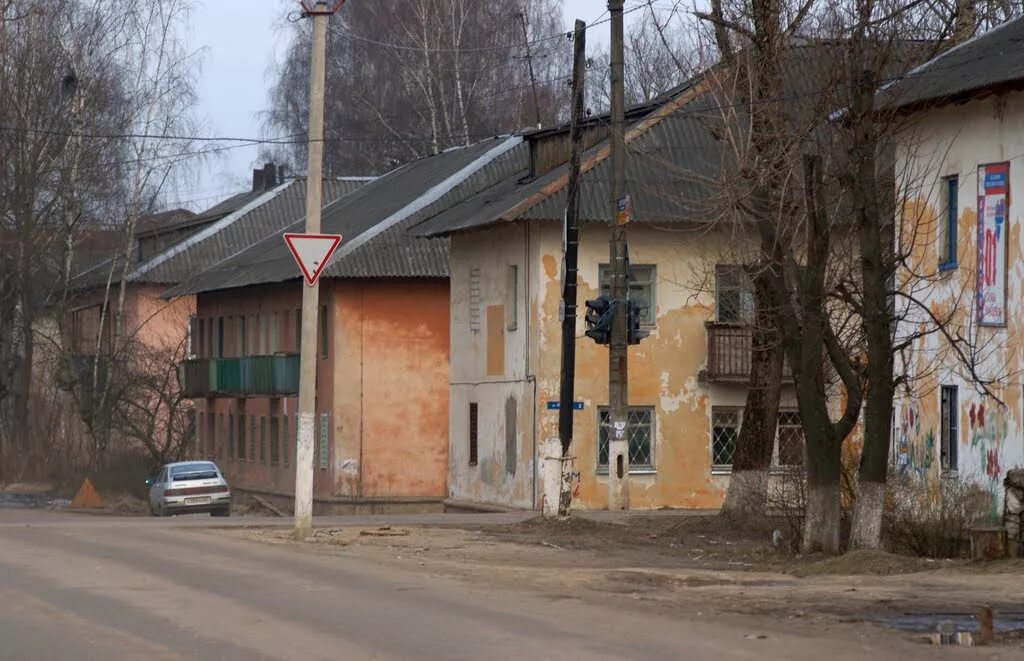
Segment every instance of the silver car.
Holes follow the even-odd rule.
[[[156,478],[147,479],[146,483],[149,487],[149,503],[150,511],[153,516],[167,516],[184,513],[208,513],[213,516],[229,516],[231,495],[229,486],[224,476],[214,462],[208,461],[188,461],[166,464]]]

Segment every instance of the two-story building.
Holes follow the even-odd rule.
[[[440,508],[448,480],[449,356],[464,349],[449,342],[448,240],[415,238],[406,232],[412,225],[474,195],[517,170],[510,159],[523,142],[520,137],[502,137],[450,150],[406,164],[323,209],[322,232],[343,235],[343,241],[321,275],[314,464],[314,503],[317,511],[377,508]],[[237,489],[283,498],[293,495],[301,301],[304,283],[281,234],[305,231],[302,212],[288,224],[168,292],[167,296],[197,296],[197,310],[193,333],[195,358],[182,366],[185,390],[196,402],[199,445],[205,455],[220,458]]]
[[[643,306],[641,325],[651,335],[629,350],[629,505],[635,509],[720,507],[727,489],[747,392],[751,360],[752,287],[742,265],[757,257],[754,229],[723,210],[738,193],[732,149],[741,148],[742,130],[733,144],[717,128],[733,120],[729,69],[718,65],[659,99],[627,111],[626,182],[633,213],[628,229],[630,269],[629,297]],[[563,223],[567,197],[568,127],[527,133],[518,155],[518,170],[477,197],[424,221],[413,230],[421,236],[451,239],[452,340],[449,495],[452,500],[536,508],[541,505],[540,468],[544,441],[557,437],[561,323]],[[610,167],[606,117],[597,117],[585,125],[580,223],[575,393],[583,408],[575,411],[573,443],[574,507],[600,510],[608,505],[608,349],[584,337],[584,301],[609,292]],[[829,66],[840,66],[835,48],[810,43],[790,48],[785,63],[788,94],[795,99],[826,98]],[[783,386],[773,459],[776,469],[803,462],[803,435],[791,385]],[[809,121],[802,114],[816,102],[792,104],[793,122]]]
[[[1024,102],[1024,19],[1016,19],[957,46],[909,73],[879,95],[879,110],[897,129],[897,195],[903,199],[901,247],[910,256],[903,280],[904,336],[926,326],[937,329],[914,340],[901,365],[908,377],[895,427],[894,460],[899,471],[931,480],[947,475],[965,476],[993,492],[993,506],[1001,505],[1001,482],[1007,470],[1024,464],[1024,419],[1021,369],[1024,364],[1024,239],[1013,191],[1024,190]]]

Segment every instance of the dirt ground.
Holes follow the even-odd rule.
[[[860,635],[897,631],[900,636],[925,641],[923,630],[934,631],[935,623],[947,618],[971,627],[978,609],[989,605],[996,613],[996,628],[1024,627],[1024,560],[975,563],[964,560],[930,560],[870,551],[853,552],[837,558],[791,555],[783,542],[775,548],[770,530],[735,526],[715,516],[634,516],[617,523],[577,517],[564,521],[532,520],[512,526],[343,528],[317,529],[304,550],[353,557],[495,587],[511,587],[539,592],[554,600],[606,600],[611,593],[629,601],[629,608],[663,613],[674,611],[711,619],[742,618],[754,627],[845,631]],[[251,530],[228,532],[275,544],[297,544],[283,531]],[[1000,647],[1015,657],[1024,647],[1024,634],[1008,631],[1000,635]]]

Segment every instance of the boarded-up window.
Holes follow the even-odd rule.
[[[505,410],[505,462],[506,472],[512,475],[516,474],[517,458],[517,402],[513,397],[509,397],[506,401]]]
[[[481,319],[481,274],[479,268],[474,268],[470,270],[469,293],[469,323],[471,331],[476,332],[480,331]]]
[[[260,417],[259,442],[259,457],[260,463],[266,463],[266,445],[267,427],[265,415]]]
[[[279,425],[280,421],[277,416],[271,416],[270,421],[270,464],[276,466],[280,460],[280,444]]]
[[[329,463],[329,421],[328,414],[325,413],[320,415],[320,448],[319,465],[321,470],[327,470]]]
[[[478,462],[478,403],[469,403],[469,465],[476,465]]]
[[[507,295],[506,302],[506,329],[509,331],[516,331],[518,322],[518,269],[517,265],[509,265],[508,270],[508,279],[506,291]]]
[[[321,358],[328,358],[329,336],[329,308],[326,306],[322,306],[320,312],[320,317],[319,321],[320,329],[319,335],[320,353]]]
[[[282,454],[283,464],[285,467],[289,466],[290,461],[289,442],[290,431],[289,422],[289,416],[284,414],[281,428],[282,436]]]
[[[256,419],[254,415],[250,415],[249,418],[250,425],[249,430],[249,460],[254,462],[256,459]]]
[[[487,376],[503,376],[505,369],[505,314],[503,305],[488,306],[487,313]]]

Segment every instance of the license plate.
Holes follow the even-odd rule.
[[[211,502],[211,498],[207,496],[208,497],[191,497],[185,499],[185,504],[189,505],[208,504]]]

